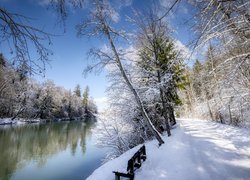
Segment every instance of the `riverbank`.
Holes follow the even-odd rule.
[[[66,118],[62,118],[44,119],[38,119],[40,118],[35,119],[19,118],[15,118],[13,121],[12,118],[0,118],[0,126],[3,125],[20,125],[24,124],[39,123],[48,123],[53,122],[70,121],[74,121],[87,120],[96,121],[96,114],[90,113],[89,114],[85,114],[85,115],[81,117]]]
[[[163,138],[165,142],[161,147],[158,146],[158,142],[156,140],[145,142],[147,158],[140,168],[135,173],[135,179],[139,180],[164,179],[178,180],[185,179],[212,179],[216,180],[223,179],[249,179],[250,166],[250,162],[249,158],[250,154],[250,134],[247,129],[235,127],[203,120],[188,120],[179,120],[176,128],[172,130],[172,134],[170,137],[164,136]],[[141,144],[123,154],[119,157],[106,163],[94,171],[87,179],[92,180],[100,179],[105,180],[115,179],[113,171],[126,172],[128,161],[141,146]]]
[[[96,138],[93,134],[96,124],[85,120],[83,121],[66,121],[55,123],[44,123],[17,125],[8,125],[0,127],[0,179],[3,180],[66,180],[85,180],[94,170],[100,166],[108,151],[107,149],[100,148],[95,145]]]
[[[42,121],[39,119],[29,119],[17,118],[13,120],[11,119],[13,118],[4,118],[0,119],[0,125],[18,125],[22,124],[35,123],[39,123]]]

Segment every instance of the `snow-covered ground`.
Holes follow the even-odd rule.
[[[20,125],[32,123],[42,123],[46,122],[46,119],[30,119],[20,118],[16,118],[13,120],[10,118],[0,118],[0,125]],[[65,121],[69,121],[73,119],[67,118],[59,118],[57,119],[52,120],[52,122]],[[84,118],[80,117],[75,117],[74,120],[81,120]],[[93,117],[98,116],[95,114],[90,115]]]
[[[158,143],[154,140],[146,143],[147,159],[144,163],[143,161],[141,168],[135,171],[135,180],[152,180],[163,179],[172,180],[176,179],[195,180],[209,179],[216,180],[245,179],[250,179],[250,133],[248,129],[242,129],[234,127],[228,125],[224,125],[207,121],[197,120],[187,120],[179,120],[176,128],[172,130],[172,136],[169,138],[164,135],[165,144],[158,148]],[[94,171],[93,174],[88,177],[88,180],[109,180],[116,179],[112,171],[121,171],[125,172],[127,166],[127,162],[132,156],[141,146],[141,145],[128,151],[119,157],[113,160],[108,162]]]
[[[17,124],[17,125],[29,123],[38,123],[42,120],[38,119],[29,119],[17,118],[13,120],[10,119],[12,118],[5,118],[1,119],[0,117],[0,125],[4,125]]]

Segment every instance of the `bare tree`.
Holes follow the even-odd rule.
[[[197,49],[205,45],[213,43],[214,44],[220,44],[220,48],[216,47],[222,51],[226,52],[228,58],[221,62],[222,66],[226,65],[230,63],[230,61],[237,61],[237,58],[239,58],[243,61],[239,61],[239,66],[244,61],[249,59],[250,54],[247,50],[250,46],[250,19],[249,8],[250,2],[246,0],[237,1],[237,0],[204,0],[200,1],[196,1],[194,4],[198,12],[196,16],[197,20],[196,25],[198,37],[194,48]],[[236,48],[243,50],[237,53],[227,53]]]
[[[20,73],[24,75],[28,73],[43,73],[45,70],[45,65],[48,60],[49,55],[52,54],[51,52],[43,42],[46,41],[49,45],[51,44],[50,35],[42,30],[30,25],[30,21],[31,19],[20,14],[12,13],[1,7],[0,8],[0,31],[1,33],[0,38],[0,42],[9,46],[10,52],[15,57],[9,61]],[[30,56],[30,52],[32,47],[34,48],[37,55],[36,59]]]
[[[48,8],[52,8],[52,10],[56,12],[58,15],[58,22],[64,26],[64,32],[66,29],[65,23],[67,18],[69,14],[69,10],[68,10],[71,5],[74,8],[82,8],[84,4],[84,0],[49,0],[48,4]]]
[[[118,67],[123,78],[131,92],[132,92],[146,122],[148,127],[159,142],[159,145],[163,144],[164,142],[161,136],[152,123],[145,109],[142,101],[138,93],[134,87],[131,81],[127,75],[123,65],[121,57],[117,48],[115,44],[114,39],[120,37],[125,38],[125,33],[122,31],[116,31],[112,26],[115,17],[113,16],[115,12],[108,3],[96,0],[94,4],[94,9],[92,12],[90,20],[81,24],[77,26],[78,31],[78,35],[83,36],[83,35],[92,36],[102,35],[107,38],[108,43],[110,48],[111,48],[112,56],[110,56],[102,51],[99,50],[94,53],[100,60],[99,66],[103,67],[109,63],[114,63]],[[88,70],[92,70],[91,66]]]

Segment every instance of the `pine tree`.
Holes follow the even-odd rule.
[[[85,112],[88,112],[89,96],[89,88],[87,85],[83,93],[83,105],[85,109]]]
[[[203,66],[199,61],[200,60],[196,60],[193,66],[192,81],[193,90],[194,90],[196,97],[200,97],[202,93],[202,79],[201,75]]]
[[[77,97],[81,97],[81,89],[79,84],[77,84],[75,88],[74,93]]]
[[[151,20],[147,22],[141,27],[143,36],[139,38],[140,48],[140,56],[141,60],[138,64],[144,74],[147,78],[146,82],[149,87],[155,86],[159,90],[161,105],[161,113],[165,120],[166,130],[168,131],[168,135],[170,135],[170,128],[169,121],[175,124],[176,122],[174,114],[174,105],[180,104],[180,100],[177,94],[177,88],[183,88],[184,86],[183,79],[184,81],[183,71],[183,67],[180,60],[177,57],[177,53],[175,49],[174,44],[168,36],[166,29],[166,24],[151,19]]]

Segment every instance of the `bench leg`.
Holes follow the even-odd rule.
[[[129,179],[130,180],[134,180],[134,174],[125,173],[117,172],[112,172],[115,173],[115,180],[120,180],[120,177],[124,177]]]
[[[115,180],[120,180],[120,176],[119,175],[115,175]]]
[[[130,179],[130,180],[134,180],[134,174],[133,174]]]

